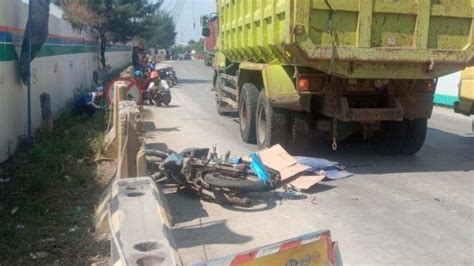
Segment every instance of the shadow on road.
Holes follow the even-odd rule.
[[[148,130],[146,131],[149,132],[176,132],[180,131],[179,127],[171,127],[167,128],[156,128]]]
[[[148,121],[146,121],[142,123],[142,126],[145,132],[147,132],[155,130],[156,127],[154,122]]]
[[[208,244],[239,244],[251,241],[253,237],[241,235],[233,232],[228,228],[225,221],[219,221],[202,223],[202,218],[209,217],[208,213],[204,208],[198,195],[191,193],[177,192],[176,186],[172,184],[161,184],[165,192],[169,207],[174,223],[179,226],[170,230],[176,241],[176,248],[183,248],[207,245]],[[186,223],[192,222],[193,225],[180,226],[179,224]]]
[[[169,151],[168,147],[166,143],[146,143],[145,145],[145,149],[162,151],[163,152],[167,152]]]
[[[198,195],[194,194],[177,192],[176,185],[170,184],[166,186],[166,197],[170,206],[170,210],[173,218],[173,221],[177,224],[191,221],[209,216],[206,210],[205,211]]]
[[[205,223],[200,223],[197,225],[188,226],[177,228],[172,230],[174,236],[177,243],[177,248],[184,248],[200,246],[212,244],[241,244],[249,242],[254,238],[250,236],[241,235],[233,232],[227,227],[225,219],[220,221],[216,221]]]
[[[250,213],[265,211],[275,208],[278,204],[277,203],[278,198],[276,198],[274,192],[259,192],[257,193],[248,193],[247,195],[251,200],[253,204],[249,207],[242,207],[230,205],[222,205],[222,207],[228,210],[233,211],[239,212]]]
[[[439,130],[440,129],[429,128],[425,144],[421,151],[415,155],[399,155],[395,156],[381,155],[374,151],[369,143],[356,139],[340,143],[337,151],[333,151],[329,141],[321,141],[313,143],[310,151],[297,154],[306,156],[323,158],[338,162],[352,172],[356,174],[379,174],[394,173],[427,172],[464,171],[470,171],[474,170],[474,137],[468,136],[462,136]]]
[[[178,105],[175,105],[171,104],[167,106],[162,107],[165,108],[178,108],[182,106]]]
[[[144,108],[142,114],[144,120],[152,120],[153,118],[153,114],[150,109],[146,108]]]
[[[180,79],[179,82],[181,84],[196,84],[207,83],[211,83],[211,80],[209,79]]]

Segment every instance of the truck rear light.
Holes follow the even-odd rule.
[[[323,90],[324,86],[324,78],[312,78],[300,77],[298,80],[298,90],[300,91],[319,92]]]
[[[309,79],[304,78],[300,78],[298,81],[298,90],[301,91],[309,91],[310,89],[310,83]]]

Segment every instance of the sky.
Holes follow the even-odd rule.
[[[177,43],[187,43],[190,39],[198,40],[201,36],[201,28],[199,24],[200,18],[203,14],[204,15],[216,12],[216,0],[164,0],[161,9],[168,11],[173,11],[178,3],[182,1],[184,4],[182,11],[179,17],[176,17],[177,27]],[[51,13],[56,16],[61,17],[61,11],[55,6],[51,4]],[[29,0],[21,0],[27,3]],[[195,23],[195,29],[193,24]],[[158,0],[151,0],[156,1]]]
[[[199,23],[201,15],[208,15],[211,13],[216,12],[216,0],[183,0],[184,4],[181,14],[177,20],[177,43],[186,43],[192,39],[196,40],[201,38],[201,28]],[[171,11],[180,0],[164,0],[162,7],[165,10]],[[195,28],[193,27],[193,23],[195,23]]]

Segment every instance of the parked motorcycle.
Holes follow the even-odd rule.
[[[175,70],[171,67],[169,67],[166,74],[170,78],[172,86],[174,86],[178,84],[178,80]]]
[[[161,78],[167,81],[170,87],[177,85],[178,81],[178,79],[176,75],[176,73],[173,68],[168,66],[169,67],[162,68],[157,70],[159,73]]]
[[[195,148],[187,149],[179,153],[174,152],[166,153],[154,150],[146,150],[145,155],[160,158],[165,161],[156,163],[157,171],[153,176],[156,180],[165,177],[171,182],[188,189],[207,199],[223,204],[227,203],[247,207],[251,205],[251,201],[245,194],[251,192],[267,191],[273,189],[280,179],[278,172],[268,169],[270,176],[270,180],[266,183],[253,173],[248,163],[232,164],[228,162],[230,151],[224,157],[219,157],[216,152],[216,146],[209,155],[209,148]]]

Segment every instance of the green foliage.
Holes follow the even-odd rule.
[[[119,42],[124,43],[132,40],[137,37],[145,39],[146,44],[153,48],[168,46],[173,44],[176,36],[175,27],[170,16],[166,13],[158,11],[163,1],[135,0],[55,0],[55,3],[63,9],[64,13],[64,18],[70,22],[73,26],[79,29],[88,29],[97,33],[101,43],[101,62],[103,67],[105,67],[105,50],[108,42]]]
[[[107,116],[102,113],[97,113],[92,119],[86,118],[75,118],[65,111],[54,122],[53,133],[38,133],[35,137],[33,149],[26,151],[20,151],[8,162],[0,166],[0,171],[12,178],[13,182],[8,188],[7,195],[0,203],[0,263],[6,265],[38,265],[39,262],[31,259],[30,252],[47,251],[50,255],[39,263],[45,265],[88,265],[97,254],[107,254],[108,246],[107,242],[97,242],[90,232],[94,225],[92,214],[102,189],[105,184],[97,174],[97,164],[94,160],[100,149],[103,142]],[[48,238],[54,238],[52,242],[44,242]],[[70,228],[77,228],[73,233]]]
[[[84,161],[93,161],[95,157],[95,153],[99,151],[101,142],[104,136],[99,119],[103,119],[100,114],[96,115],[94,119],[90,120],[86,118],[73,118],[66,110],[55,122],[55,127],[53,133],[41,133],[36,136],[33,150],[18,154],[18,160],[22,162],[22,166],[18,171],[17,175],[24,183],[26,189],[35,192],[40,192],[45,190],[49,186],[64,183],[67,178],[64,176],[70,176],[73,181],[71,185],[83,185],[85,181],[95,177],[93,172],[83,166]]]
[[[145,45],[150,48],[161,49],[165,49],[174,44],[177,34],[175,30],[175,25],[172,19],[168,13],[162,11],[158,11],[152,16],[145,18],[142,24],[142,28],[143,27],[139,36],[145,40]]]

